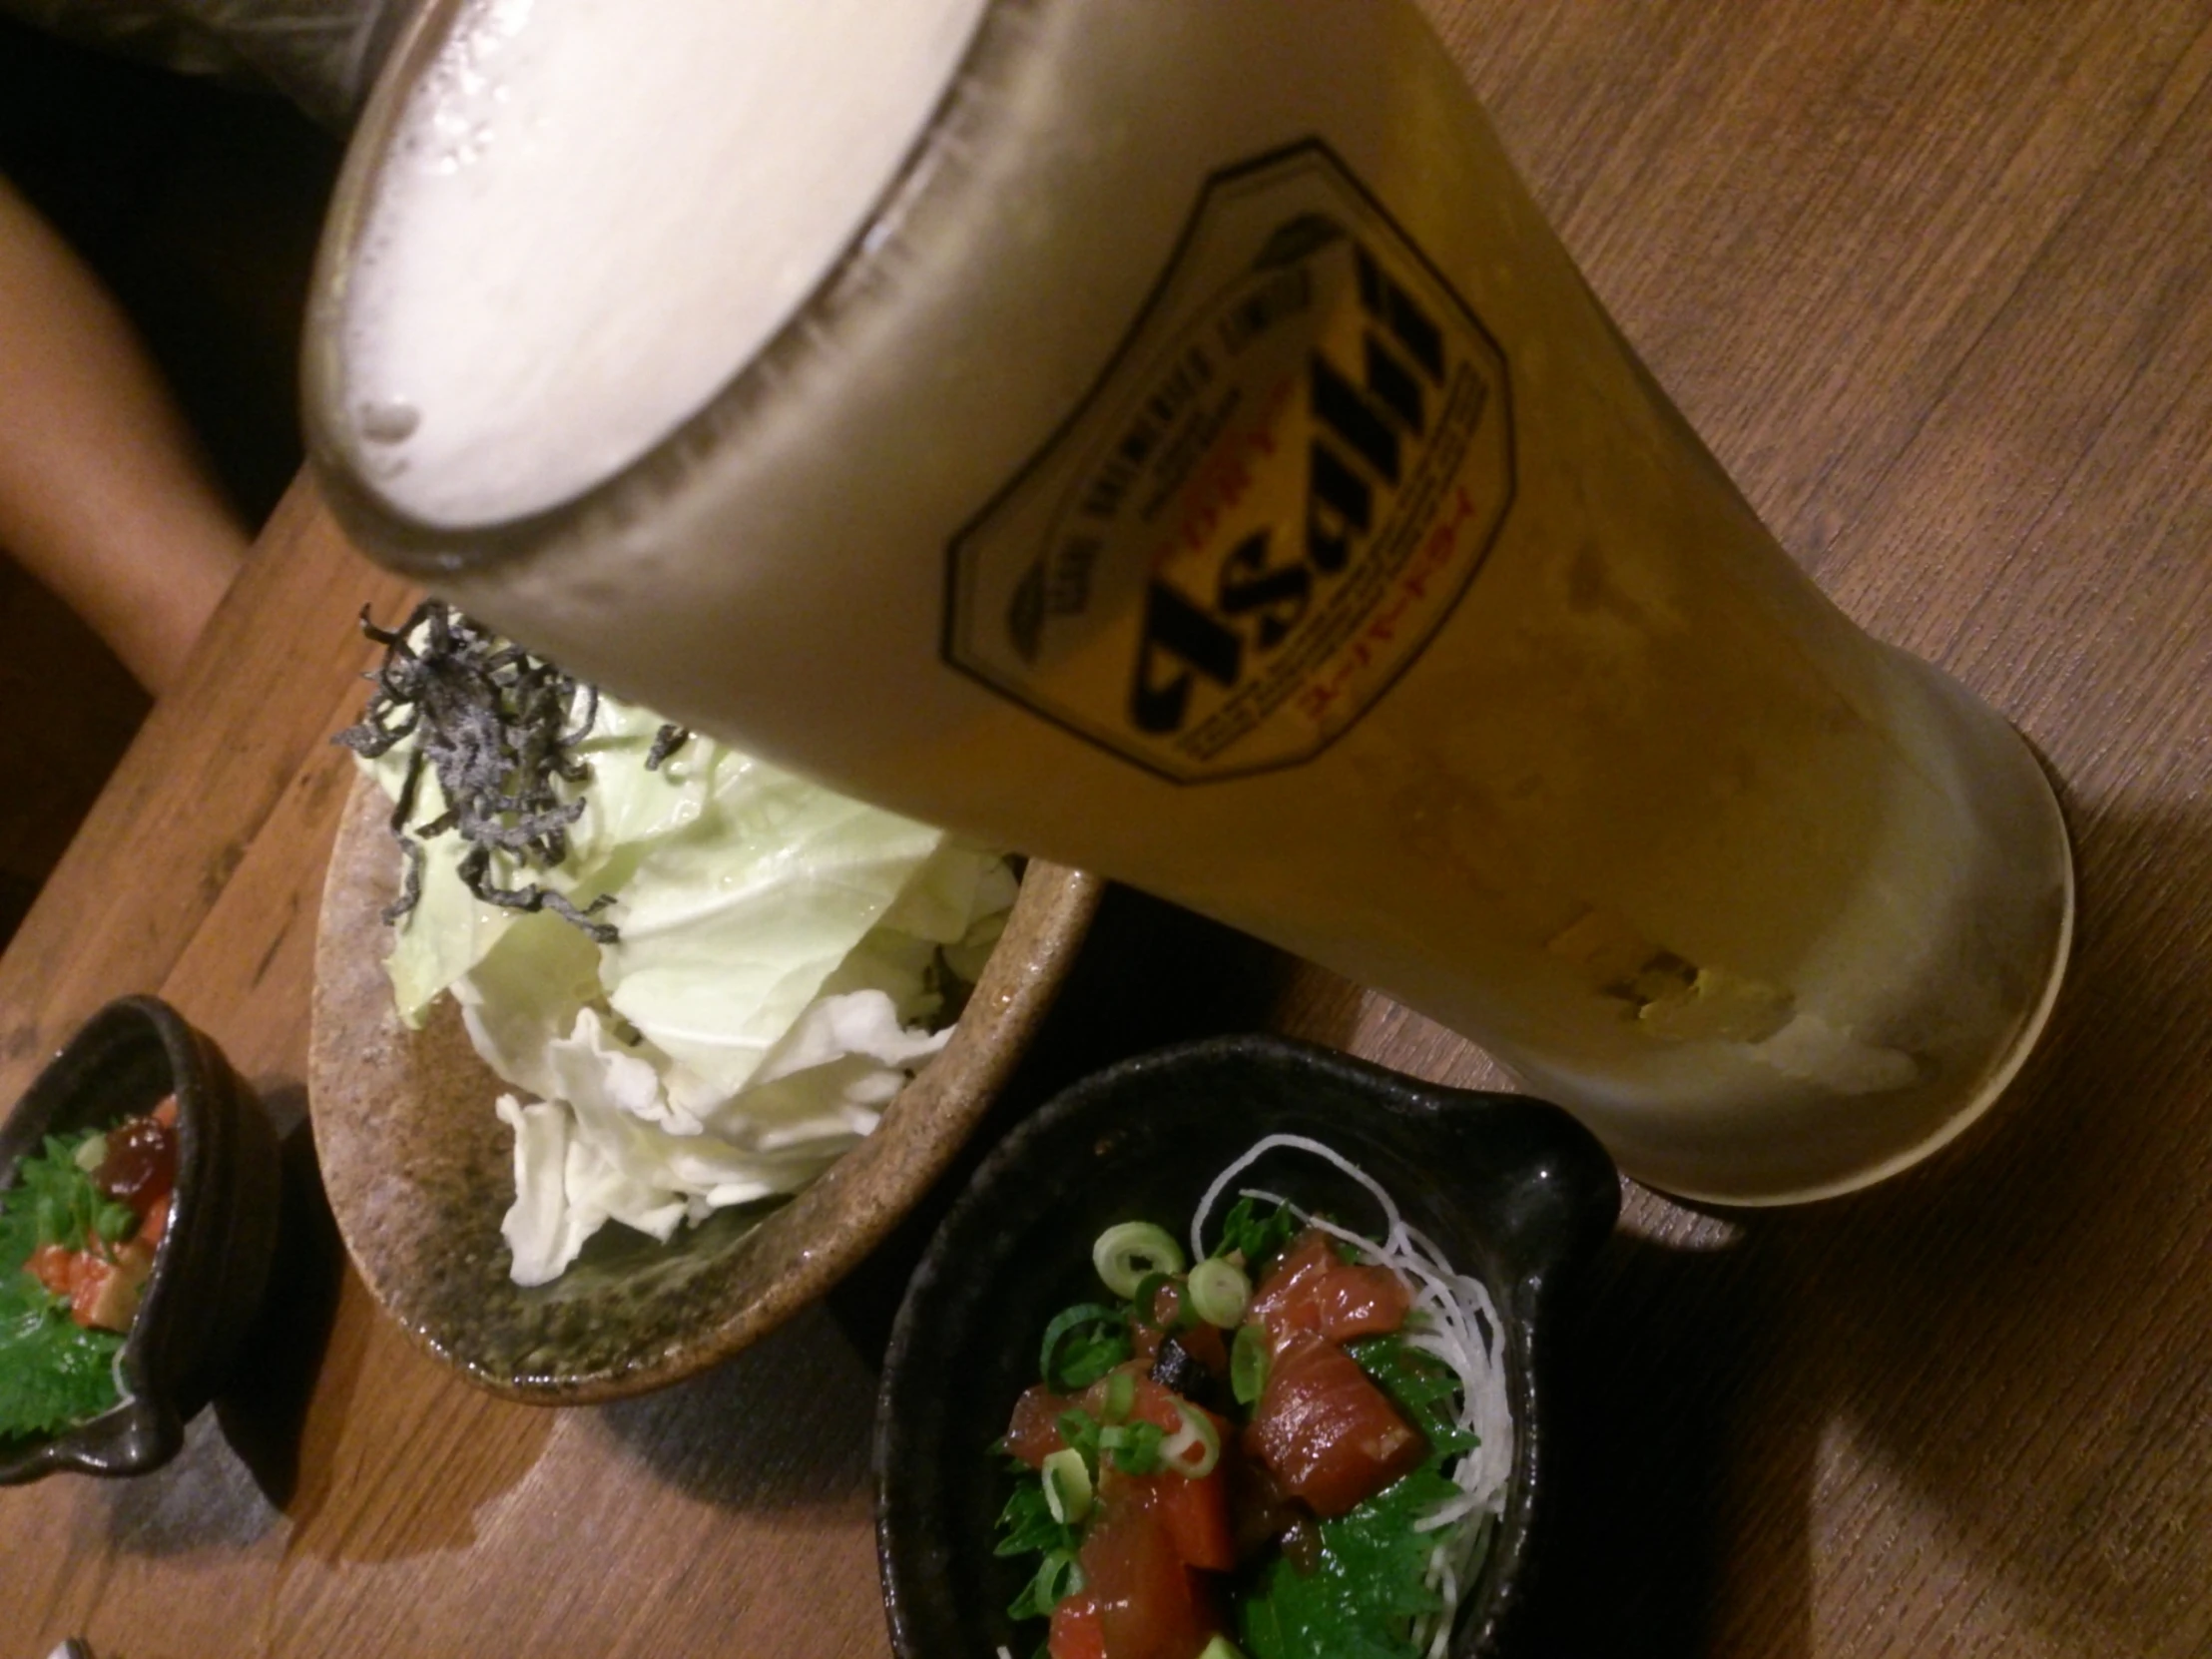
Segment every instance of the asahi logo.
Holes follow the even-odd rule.
[[[1217,177],[1205,191],[1168,274],[1129,340],[1073,421],[953,544],[946,650],[949,661],[1030,708],[1167,777],[1190,783],[1298,764],[1347,730],[1416,657],[1476,572],[1511,498],[1510,420],[1504,358],[1478,321],[1325,147],[1313,143]]]

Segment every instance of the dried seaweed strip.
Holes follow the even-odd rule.
[[[658,729],[645,761],[645,771],[656,772],[689,740],[690,732],[685,728],[674,723],[665,723]]]
[[[410,756],[400,791],[387,821],[387,829],[400,846],[403,856],[403,876],[401,892],[379,913],[386,924],[395,924],[411,910],[419,900],[426,856],[420,842],[407,832],[407,821],[413,814],[425,761],[419,749]]]
[[[424,839],[451,831],[468,843],[458,870],[470,893],[487,902],[522,911],[551,910],[604,944],[617,939],[615,927],[591,917],[612,898],[604,895],[585,908],[535,881],[503,886],[492,874],[494,852],[505,853],[526,868],[551,869],[567,857],[569,830],[585,809],[582,799],[564,800],[562,786],[588,781],[591,767],[577,752],[598,715],[598,692],[433,599],[420,605],[396,630],[377,627],[364,606],[360,624],[365,635],[386,648],[362,719],[334,740],[370,760],[411,736],[417,744],[389,825],[407,859],[403,887],[384,919],[399,920],[419,901]],[[447,810],[429,823],[411,826],[424,768],[437,779]]]

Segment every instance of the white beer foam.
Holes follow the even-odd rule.
[[[555,505],[620,470],[699,408],[751,358],[817,284],[888,186],[953,74],[987,0],[471,0],[404,112],[349,274],[341,340],[345,409],[373,477],[398,506],[437,525],[486,524]]]

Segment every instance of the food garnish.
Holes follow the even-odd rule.
[[[335,740],[370,761],[409,739],[407,763],[388,825],[406,859],[402,891],[383,916],[396,923],[419,901],[424,839],[450,831],[468,845],[455,870],[471,894],[487,902],[523,910],[549,908],[600,942],[612,942],[616,931],[535,880],[502,886],[491,874],[493,853],[505,853],[529,867],[550,870],[567,856],[567,830],[584,809],[562,789],[588,780],[590,767],[575,752],[593,726],[598,694],[553,665],[515,647],[442,602],[425,599],[397,630],[378,628],[364,606],[359,622],[364,634],[387,649],[362,719]],[[447,809],[417,826],[412,824],[425,770],[434,776]],[[656,771],[688,734],[668,723],[657,734],[645,766]],[[612,901],[602,894],[592,910]]]
[[[42,1151],[19,1162],[14,1186],[0,1196],[0,1440],[49,1435],[101,1414],[122,1398],[114,1365],[138,1309],[168,1222],[176,1174],[176,1107],[172,1097],[148,1114],[128,1119],[108,1130],[45,1139]]]
[[[1020,1397],[999,1447],[1016,1465],[1015,1487],[1000,1516],[997,1554],[1037,1560],[1009,1615],[1048,1619],[1051,1659],[1441,1659],[1502,1507],[1513,1445],[1497,1314],[1479,1280],[1455,1271],[1373,1179],[1323,1143],[1281,1134],[1263,1139],[1215,1180],[1190,1224],[1190,1255],[1154,1221],[1110,1227],[1094,1245],[1094,1265],[1113,1302],[1077,1304],[1047,1324],[1037,1382]],[[1376,1198],[1385,1226],[1373,1240],[1264,1190],[1241,1188],[1209,1253],[1203,1240],[1218,1201],[1258,1158],[1287,1147],[1327,1159]]]
[[[410,870],[386,964],[401,1020],[418,1027],[437,997],[451,991],[479,1056],[513,1089],[495,1108],[515,1134],[516,1198],[502,1225],[520,1285],[555,1279],[610,1219],[664,1240],[722,1208],[771,1205],[809,1183],[868,1131],[913,1070],[940,1046],[1010,907],[1016,883],[1003,856],[824,790],[580,683],[441,606],[373,636],[390,642],[367,713],[346,739],[390,800]]]

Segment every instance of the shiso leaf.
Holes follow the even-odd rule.
[[[1348,1351],[1425,1437],[1432,1453],[1448,1459],[1479,1444],[1478,1436],[1458,1426],[1454,1413],[1459,1391],[1457,1380],[1448,1365],[1393,1335],[1365,1339],[1348,1345]]]
[[[48,1137],[42,1152],[20,1161],[14,1186],[0,1196],[0,1441],[48,1436],[95,1416],[119,1402],[113,1363],[125,1340],[120,1334],[81,1328],[70,1319],[67,1299],[50,1294],[26,1268],[31,1255],[43,1244],[81,1249],[89,1232],[99,1232],[106,1211],[114,1209],[74,1159],[75,1149],[97,1131],[70,1138]]]
[[[1260,1586],[1239,1609],[1240,1636],[1249,1659],[1419,1659],[1407,1633],[1412,1619],[1441,1605],[1422,1580],[1438,1534],[1416,1530],[1418,1520],[1458,1494],[1433,1458],[1344,1516],[1320,1522],[1320,1559],[1311,1573],[1301,1573],[1287,1558],[1272,1562]]]

